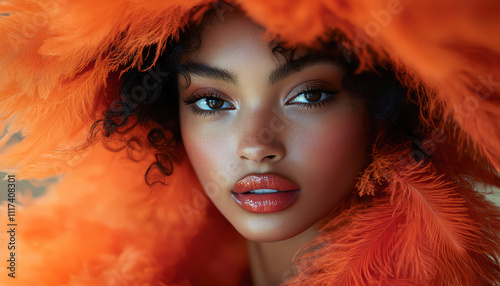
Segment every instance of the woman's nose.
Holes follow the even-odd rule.
[[[282,160],[286,153],[285,147],[283,143],[283,128],[273,128],[276,124],[271,124],[277,115],[266,116],[262,112],[243,121],[242,126],[239,130],[239,145],[237,151],[237,156],[242,160],[252,161],[256,163],[274,163]]]

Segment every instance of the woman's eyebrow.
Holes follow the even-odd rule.
[[[319,64],[336,64],[333,59],[325,57],[308,57],[291,62],[289,61],[275,68],[269,75],[269,84],[272,85],[286,78],[292,74],[298,72],[307,67]],[[225,81],[238,86],[238,79],[235,74],[225,69],[208,65],[203,63],[189,61],[183,64],[184,71],[190,74],[196,75],[213,79]]]
[[[338,65],[332,58],[321,56],[312,56],[310,57],[306,57],[293,61],[288,61],[282,65],[279,66],[272,71],[269,77],[269,84],[272,85],[284,79],[294,73],[300,72],[302,70],[307,67],[312,66],[319,64],[327,64]]]
[[[238,85],[237,76],[229,71],[225,69],[210,66],[202,63],[194,62],[189,61],[181,65],[187,73],[204,77],[210,78],[212,79],[225,81],[233,84]]]

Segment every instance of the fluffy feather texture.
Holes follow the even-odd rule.
[[[199,285],[206,281],[213,281],[218,285],[232,285],[240,279],[246,266],[246,243],[220,214],[209,201],[195,177],[188,160],[184,160],[176,167],[174,175],[167,180],[168,187],[156,183],[151,190],[146,184],[143,175],[151,162],[153,151],[143,150],[147,156],[140,163],[131,162],[126,151],[110,152],[101,146],[96,146],[90,155],[71,171],[67,173],[59,184],[42,197],[33,199],[28,195],[18,200],[22,205],[17,204],[16,217],[17,226],[16,246],[17,269],[15,280],[7,276],[8,270],[5,266],[0,269],[0,285],[149,285],[186,285],[186,281]],[[3,223],[7,223],[7,204],[5,201],[0,208]],[[2,230],[0,238],[3,242],[8,241],[9,234]],[[5,247],[0,250],[1,257],[9,257],[9,250]]]
[[[144,159],[136,164],[125,158],[124,152],[112,153],[99,146],[85,151],[64,151],[82,144],[91,125],[116,97],[120,73],[127,68],[141,66],[143,48],[157,43],[159,50],[188,22],[188,11],[198,4],[212,5],[211,1],[139,0],[97,1],[14,0],[0,3],[0,13],[10,13],[0,19],[0,144],[0,169],[17,171],[18,178],[42,178],[62,172],[68,172],[57,186],[51,188],[46,196],[36,199],[26,196],[16,215],[20,224],[18,257],[23,261],[16,280],[7,277],[5,268],[0,268],[0,282],[9,285],[119,285],[128,282],[141,285],[197,285],[209,280],[218,285],[235,285],[246,265],[246,254],[241,237],[233,231],[208,202],[186,161],[177,166],[166,187],[155,187],[151,194],[142,177],[153,155],[146,149]],[[365,171],[358,185],[361,198],[354,197],[343,212],[326,223],[323,233],[313,245],[315,251],[298,261],[300,272],[288,281],[290,285],[489,285],[499,281],[499,210],[470,186],[469,179],[500,185],[498,178],[488,164],[500,171],[500,81],[498,74],[500,59],[500,38],[496,36],[500,23],[497,19],[500,3],[493,0],[472,1],[342,0],[253,0],[237,1],[251,17],[268,29],[269,34],[279,34],[291,43],[309,42],[329,28],[338,28],[346,34],[362,62],[361,69],[369,69],[376,62],[394,62],[401,71],[401,79],[407,86],[420,90],[421,120],[448,138],[434,137],[429,142],[439,143],[432,161],[414,165],[409,158],[407,145],[377,147],[372,165]],[[25,138],[20,144],[5,146],[15,132],[21,132]],[[7,218],[4,204],[0,215]],[[6,249],[1,249],[1,257],[7,257]]]
[[[376,153],[373,161],[359,181],[358,188],[361,192],[378,189],[377,193],[373,200],[364,201],[347,204],[343,212],[329,221],[323,229],[323,235],[319,236],[311,245],[312,252],[299,259],[298,267],[299,273],[285,285],[494,285],[499,282],[500,272],[500,247],[499,243],[500,210],[489,202],[469,185],[458,186],[453,178],[437,170],[431,162],[415,162],[408,147],[404,144],[397,147],[386,147]]]

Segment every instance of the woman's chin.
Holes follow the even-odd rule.
[[[248,240],[256,242],[276,242],[290,239],[298,235],[311,228],[316,222],[308,223],[299,223],[293,222],[285,216],[281,216],[276,214],[268,214],[264,215],[260,214],[251,214],[243,218],[236,219],[234,216],[230,221],[231,223],[240,234]]]

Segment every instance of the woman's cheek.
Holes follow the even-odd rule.
[[[363,121],[357,113],[351,112],[333,114],[309,124],[305,125],[298,129],[295,136],[290,141],[290,148],[293,148],[290,153],[295,154],[296,158],[294,161],[301,162],[297,165],[302,171],[302,179],[307,181],[306,185],[311,186],[312,190],[319,191],[323,190],[330,191],[332,186],[342,194],[352,189],[356,178],[365,165],[367,144],[364,132],[365,130]]]
[[[228,166],[230,161],[228,157],[229,151],[228,141],[230,141],[229,133],[221,133],[222,128],[211,128],[205,124],[198,124],[193,126],[201,126],[198,128],[191,128],[193,123],[191,123],[190,128],[182,129],[183,142],[191,163],[207,195],[212,199],[218,197],[227,186],[230,180],[230,176],[228,176]]]

